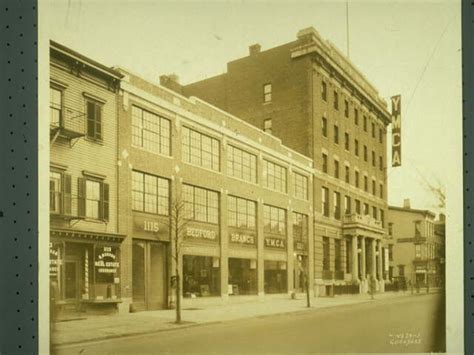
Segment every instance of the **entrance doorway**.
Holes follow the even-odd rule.
[[[157,242],[135,240],[133,243],[132,268],[133,278],[133,300],[132,311],[138,311],[162,309],[166,307],[167,282],[166,263],[166,244]]]
[[[294,290],[297,292],[301,293],[306,291],[305,288],[305,275],[307,271],[307,257],[308,256],[299,254],[295,256],[294,265]]]

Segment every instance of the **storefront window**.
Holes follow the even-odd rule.
[[[250,295],[257,294],[257,264],[256,260],[235,258],[228,258],[229,278],[229,289],[228,291],[230,295]]]
[[[95,269],[94,282],[95,280],[94,291],[95,299],[99,300],[104,299],[115,299],[118,297],[119,287],[118,289],[120,271],[119,248],[111,246],[97,246],[95,249],[95,254],[94,263]]]
[[[264,284],[265,293],[287,293],[287,263],[283,261],[264,261]]]
[[[195,298],[193,297],[220,296],[220,259],[215,257],[184,255],[183,258],[183,293],[184,297],[188,297]]]

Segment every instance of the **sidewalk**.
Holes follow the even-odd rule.
[[[329,298],[311,298],[311,308],[307,308],[305,295],[300,294],[296,300],[287,297],[266,299],[266,301],[242,303],[230,303],[223,305],[209,306],[204,309],[183,309],[182,314],[183,323],[178,325],[174,323],[175,309],[131,313],[122,315],[90,316],[85,319],[60,322],[55,323],[52,342],[53,346],[65,345],[128,336],[187,328],[201,325],[246,318],[298,312],[306,312],[316,309],[371,302],[370,295],[366,294],[337,296]],[[410,291],[404,292],[388,292],[375,295],[376,301],[414,296]],[[429,293],[435,293],[434,289]]]

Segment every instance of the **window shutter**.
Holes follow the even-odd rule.
[[[102,130],[101,115],[101,109],[102,109],[101,105],[97,104],[95,104],[95,138],[98,139],[102,139],[102,133],[101,135]]]
[[[87,101],[86,106],[87,104],[87,136],[93,138],[95,138],[95,116],[94,105],[91,101]]]
[[[86,213],[86,179],[79,177],[78,180],[78,216],[81,217],[85,217]]]
[[[109,221],[109,184],[103,183],[102,184],[102,193],[101,200],[102,214],[101,218],[105,221]]]
[[[71,210],[71,175],[63,173],[62,195],[62,203],[61,210],[62,214],[67,215],[71,215],[72,211]]]

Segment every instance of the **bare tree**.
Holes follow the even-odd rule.
[[[179,195],[176,190],[171,202],[170,220],[171,228],[171,237],[174,243],[174,250],[172,253],[172,257],[175,263],[175,273],[174,280],[175,284],[176,310],[176,323],[181,323],[182,318],[181,315],[181,275],[180,271],[181,267],[181,250],[186,229],[189,220],[186,219],[185,210],[185,204],[180,193]]]

